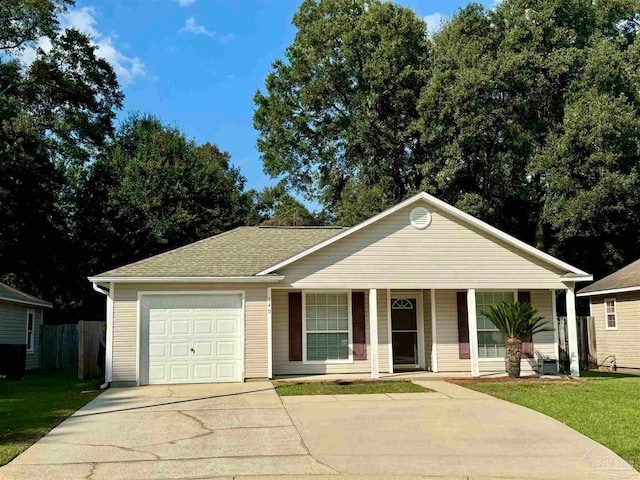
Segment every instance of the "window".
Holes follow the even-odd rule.
[[[506,302],[514,302],[514,292],[478,292],[476,295],[476,309],[478,340],[478,358],[495,358],[503,359],[506,355],[506,340],[504,336],[482,312],[486,311],[491,307]]]
[[[321,362],[325,363],[350,361],[352,357],[350,347],[351,339],[350,296],[347,292],[325,292],[321,293],[306,293],[304,310],[305,348],[305,360],[309,362]]]
[[[26,337],[27,345],[27,353],[34,353],[34,344],[35,336],[34,332],[35,324],[35,310],[27,310],[27,339]]]
[[[604,304],[605,302],[605,312],[606,330],[617,330],[617,321],[616,300],[614,299],[605,299]]]

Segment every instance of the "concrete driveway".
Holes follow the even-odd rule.
[[[611,451],[544,415],[441,381],[425,383],[438,392],[425,394],[304,397],[288,397],[283,404],[269,383],[156,386],[109,390],[88,404],[0,471],[0,478],[7,479],[172,479],[267,475],[295,477],[301,475],[333,476],[337,474],[418,475],[439,477],[570,478],[637,478],[636,473]]]

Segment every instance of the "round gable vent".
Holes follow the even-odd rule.
[[[431,212],[427,209],[423,207],[417,207],[411,210],[409,217],[411,225],[418,229],[422,230],[427,228],[431,223],[432,217]]]

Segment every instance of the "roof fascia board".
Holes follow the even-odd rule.
[[[88,277],[89,281],[95,283],[106,282],[129,283],[158,283],[162,282],[183,283],[206,282],[225,283],[225,282],[234,283],[277,283],[285,278],[281,275],[269,275],[267,276],[247,276],[225,277],[123,277]]]
[[[593,275],[567,275],[561,277],[561,281],[566,282],[581,282],[592,281],[593,279]]]
[[[39,301],[22,300],[18,299],[1,296],[0,297],[0,301],[30,305],[34,306],[38,306],[46,308],[53,308],[53,305],[51,303],[44,301],[39,302]]]
[[[584,297],[609,294],[622,293],[629,292],[640,291],[640,286],[635,286],[631,287],[628,287],[612,289],[594,291],[592,292],[588,292],[578,293],[576,297]]]
[[[590,274],[543,252],[488,224],[426,193],[422,192],[367,220],[327,240],[258,273],[259,276],[269,274],[333,243],[373,223],[421,199],[448,213],[454,217],[467,222],[488,233],[546,263],[568,271],[582,277]]]

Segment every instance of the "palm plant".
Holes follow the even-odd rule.
[[[493,323],[498,330],[505,336],[508,362],[508,375],[512,378],[519,378],[521,370],[522,344],[522,338],[546,331],[553,331],[553,328],[548,325],[543,317],[538,314],[537,310],[528,303],[510,302],[506,302],[490,307],[487,311],[483,311],[482,314]]]

